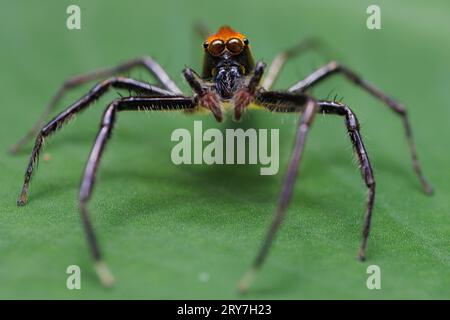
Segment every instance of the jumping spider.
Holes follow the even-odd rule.
[[[265,67],[263,62],[254,63],[248,38],[227,26],[219,28],[217,33],[209,36],[203,44],[204,54],[203,71],[201,76],[188,67],[183,70],[183,75],[193,92],[192,96],[185,95],[162,68],[150,56],[129,61],[116,67],[100,70],[74,77],[64,83],[48,106],[41,118],[22,140],[13,147],[13,152],[17,152],[33,135],[38,134],[26,172],[23,187],[17,203],[21,207],[27,203],[29,185],[35,164],[39,156],[44,140],[61,127],[76,114],[86,109],[111,88],[125,89],[140,95],[119,98],[110,103],[105,110],[100,124],[100,128],[87,162],[79,193],[79,205],[82,221],[91,253],[94,259],[97,273],[102,283],[107,286],[112,284],[113,278],[104,262],[89,218],[88,205],[92,192],[99,163],[104,149],[113,130],[118,111],[144,111],[181,110],[187,112],[210,111],[218,122],[222,121],[224,110],[231,108],[234,112],[234,119],[239,120],[244,110],[251,105],[273,112],[288,112],[301,114],[298,126],[293,152],[288,166],[275,215],[259,252],[249,272],[244,275],[239,285],[240,291],[246,291],[257,271],[263,263],[277,231],[283,221],[292,193],[307,134],[316,114],[342,116],[360,165],[362,176],[368,190],[367,206],[362,233],[362,239],[358,255],[360,260],[364,260],[367,241],[369,234],[375,195],[375,181],[367,152],[364,146],[357,117],[349,107],[335,101],[317,100],[306,91],[334,74],[340,74],[381,101],[402,119],[410,149],[414,168],[426,193],[431,193],[432,189],[425,179],[419,164],[408,118],[404,107],[340,63],[331,62],[318,69],[283,92],[270,90],[284,64],[290,59],[307,49],[315,46],[315,41],[305,41],[275,57],[262,84],[260,84]],[[54,109],[57,103],[68,90],[90,81],[106,78],[93,87],[89,92],[66,109],[41,128],[46,118]],[[146,68],[158,80],[158,86],[128,78],[115,76],[138,66]]]

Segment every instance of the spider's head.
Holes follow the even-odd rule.
[[[228,70],[235,69],[236,76],[243,76],[251,72],[255,66],[249,45],[249,41],[245,36],[240,33],[235,31],[228,26],[222,26],[216,33],[208,37],[203,44],[204,52],[203,77],[206,79],[216,78],[219,73]]]

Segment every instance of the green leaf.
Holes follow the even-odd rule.
[[[72,75],[115,64],[137,56],[150,55],[163,65],[183,89],[187,89],[179,73],[186,64],[200,71],[203,40],[194,35],[192,26],[201,16],[213,30],[226,23],[248,36],[256,59],[269,63],[276,53],[309,36],[316,36],[332,48],[326,58],[310,52],[287,65],[275,88],[285,89],[331,59],[337,59],[407,106],[419,154],[425,172],[436,192],[431,198],[424,195],[412,168],[400,119],[385,106],[338,76],[312,91],[320,100],[337,95],[357,113],[377,182],[377,195],[366,263],[356,261],[367,194],[341,118],[318,115],[310,133],[290,209],[267,260],[246,297],[258,299],[364,298],[450,299],[450,192],[448,139],[450,135],[448,99],[450,41],[449,1],[434,1],[432,6],[422,1],[394,2],[380,0],[382,30],[367,30],[366,25],[368,1],[229,1],[77,1],[81,8],[81,30],[66,30],[66,1],[32,2],[28,1],[3,2],[0,17],[2,111],[0,119],[0,257],[0,298],[182,298],[239,298],[235,286],[256,255],[272,217],[292,144],[298,116],[247,111],[240,127],[280,128],[280,173],[275,176],[260,176],[258,166],[175,166],[170,159],[172,131],[177,128],[192,128],[193,120],[203,120],[204,126],[224,129],[234,123],[216,124],[211,115],[185,115],[181,113],[120,113],[114,134],[103,159],[90,209],[105,259],[118,281],[112,290],[103,289],[96,278],[79,218],[77,201],[79,182],[105,106],[119,95],[111,92],[48,140],[30,189],[30,202],[24,207],[15,206],[32,145],[15,157],[6,152],[34,123],[62,82]],[[373,263],[381,267],[381,290],[368,290],[366,268]],[[67,266],[78,265],[81,269],[81,290],[66,289]],[[91,84],[70,92],[59,106],[61,110],[90,89]],[[127,75],[151,82],[145,70],[134,70]]]

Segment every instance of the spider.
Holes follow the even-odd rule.
[[[261,80],[266,66],[263,62],[254,62],[248,38],[228,26],[223,26],[213,36],[204,29],[199,31],[206,39],[203,44],[204,57],[202,75],[197,74],[192,68],[185,68],[182,74],[193,91],[193,95],[185,95],[157,62],[149,57],[134,59],[112,68],[103,69],[71,78],[61,86],[34,127],[11,149],[15,154],[37,133],[37,138],[26,171],[23,186],[17,203],[20,207],[27,203],[30,181],[44,141],[77,114],[86,109],[111,88],[124,89],[136,94],[116,99],[107,106],[102,117],[99,130],[86,165],[79,192],[79,208],[87,242],[101,283],[106,286],[112,285],[114,278],[105,264],[89,217],[88,204],[91,197],[100,160],[115,125],[118,113],[125,111],[179,111],[190,112],[209,111],[219,123],[223,120],[225,110],[231,110],[237,122],[248,107],[263,109],[272,112],[286,112],[300,114],[293,150],[285,175],[274,216],[258,254],[251,267],[244,275],[238,285],[240,291],[245,292],[263,264],[277,232],[285,217],[292,193],[307,136],[316,114],[335,115],[344,118],[346,127],[360,166],[362,177],[368,190],[368,195],[358,258],[363,262],[370,229],[375,196],[375,181],[370,161],[360,133],[360,127],[355,113],[346,105],[336,101],[318,100],[307,91],[332,75],[340,74],[381,101],[402,119],[411,154],[414,169],[425,192],[431,195],[432,189],[423,175],[418,159],[406,110],[403,106],[363,79],[350,69],[335,61],[326,64],[286,90],[273,92],[271,88],[286,62],[306,50],[315,48],[318,44],[309,38],[276,56],[269,68],[266,77]],[[54,109],[57,103],[67,91],[92,80],[101,81],[86,94],[42,127],[46,118]],[[156,79],[158,86],[118,75],[138,66],[146,68]]]

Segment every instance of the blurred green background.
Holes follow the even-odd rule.
[[[436,190],[434,197],[425,197],[412,170],[400,120],[383,105],[338,76],[315,89],[314,94],[321,98],[337,95],[358,113],[377,180],[377,195],[367,263],[356,261],[366,195],[341,118],[319,116],[311,132],[294,198],[287,217],[267,262],[247,297],[283,299],[340,298],[450,298],[450,187],[449,167],[450,109],[448,103],[450,76],[450,4],[446,1],[284,1],[47,1],[39,2],[2,0],[0,14],[0,87],[1,95],[0,134],[0,298],[208,298],[239,298],[234,286],[254,258],[274,210],[286,162],[289,156],[298,116],[258,112],[248,113],[240,125],[279,128],[281,136],[281,170],[277,176],[260,176],[258,166],[174,166],[170,160],[170,134],[176,127],[192,128],[194,119],[202,119],[204,127],[225,127],[231,123],[217,125],[210,116],[187,116],[177,113],[151,114],[121,113],[113,138],[103,159],[96,190],[90,206],[94,222],[106,259],[118,281],[112,290],[101,288],[94,273],[78,215],[77,197],[80,178],[104,107],[119,94],[113,91],[46,142],[47,161],[42,160],[30,190],[30,203],[21,209],[15,205],[31,146],[15,158],[7,153],[8,147],[22,136],[40,114],[61,83],[70,76],[100,67],[112,66],[127,59],[148,54],[161,63],[184,90],[188,88],[179,74],[186,64],[200,70],[201,42],[192,29],[194,21],[203,21],[213,30],[227,23],[250,38],[256,59],[268,62],[280,51],[308,36],[317,36],[333,49],[326,58],[310,52],[287,66],[275,87],[286,88],[332,58],[343,62],[407,106],[425,173]],[[66,267],[73,264],[80,265],[82,272],[82,290],[66,290]],[[66,30],[66,7],[75,3],[81,7],[82,30]],[[382,8],[382,30],[368,30],[366,8],[375,2]],[[368,290],[366,269],[369,264],[379,264],[382,274],[382,290]],[[89,89],[90,84],[68,94],[59,106],[60,111]],[[139,79],[152,81],[144,70],[135,70],[128,75]]]

